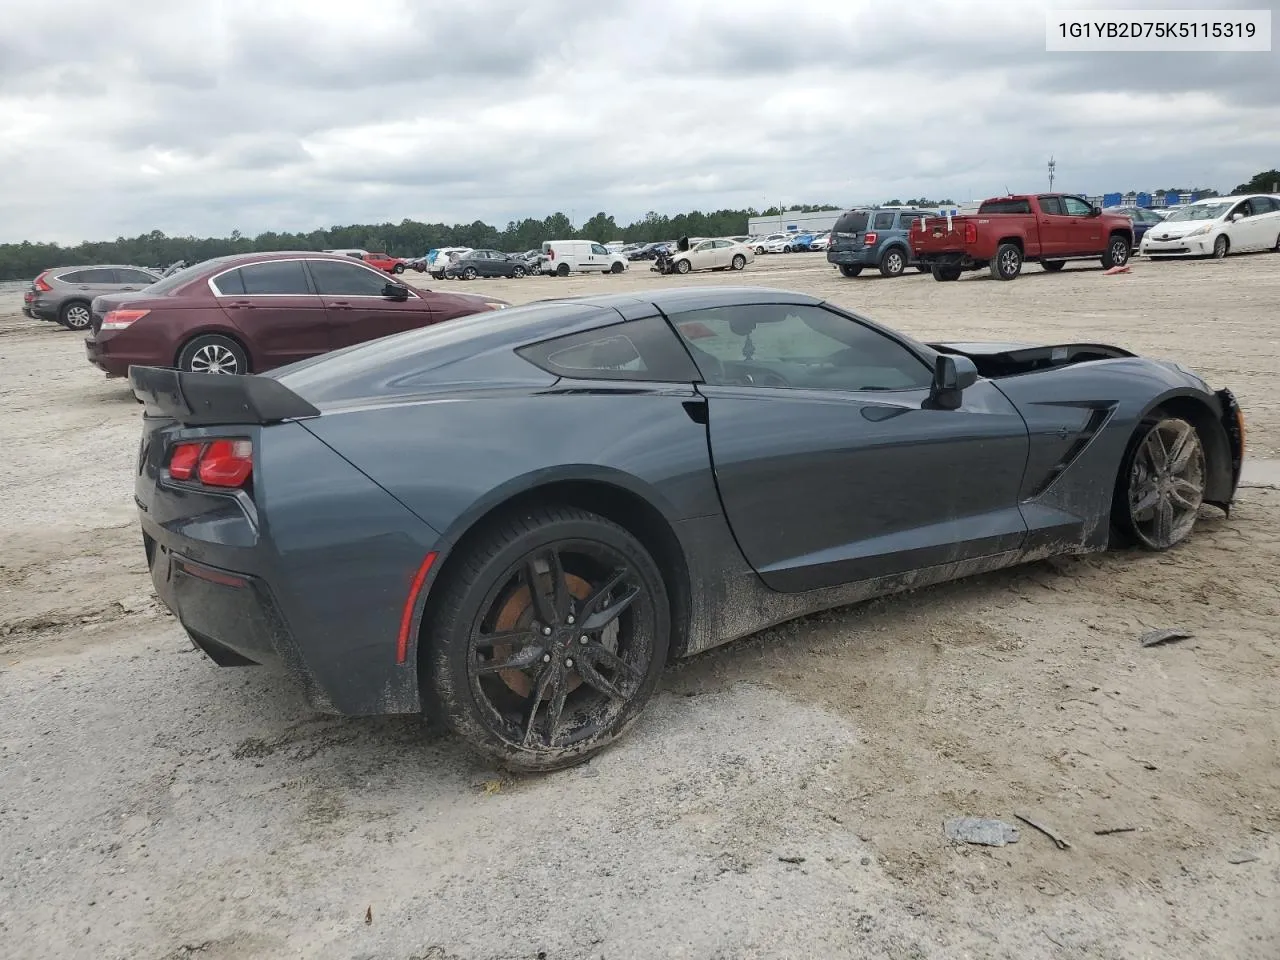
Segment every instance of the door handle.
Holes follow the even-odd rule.
[[[345,310],[349,310],[353,308],[350,303],[345,301],[336,301],[328,304],[329,307]]]
[[[239,300],[237,301],[232,301],[227,305],[232,308],[244,308],[251,309],[255,308],[255,304],[246,300]]]

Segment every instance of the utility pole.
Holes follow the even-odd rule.
[[[1051,156],[1048,162],[1048,176],[1049,192],[1052,192],[1056,169],[1056,160]]]

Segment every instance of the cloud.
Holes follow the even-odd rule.
[[[1203,185],[1225,189],[1280,160],[1280,61],[1275,54],[1051,54],[1044,52],[1045,4],[967,0],[928,4],[787,4],[772,0],[673,0],[564,7],[503,0],[435,4],[382,0],[373,8],[335,0],[210,0],[194,5],[142,0],[123,6],[60,0],[0,0],[0,170],[0,241],[100,239],[158,228],[174,235],[309,229],[345,222],[514,220],[564,210],[581,221],[601,209],[625,223],[646,213],[825,201],[848,204],[924,194],[962,199],[1043,186],[1049,153],[1058,159],[1058,187],[1083,192]]]

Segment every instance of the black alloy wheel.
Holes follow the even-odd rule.
[[[578,764],[619,736],[640,712],[654,690],[666,658],[669,639],[669,610],[662,575],[644,547],[625,529],[601,517],[572,507],[527,510],[499,525],[467,556],[443,590],[426,636],[432,639],[430,678],[446,724],[486,754],[519,771],[547,771]]]
[[[1207,475],[1206,460],[1202,443],[1194,426],[1181,418],[1158,414],[1144,421],[1137,432],[1118,485],[1116,511],[1120,527],[1143,548],[1155,551],[1167,550],[1181,542],[1191,533],[1203,501]]]

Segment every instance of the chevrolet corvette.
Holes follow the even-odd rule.
[[[623,733],[639,716],[668,662],[815,611],[1052,556],[1100,551],[1119,544],[1164,551],[1185,541],[1206,505],[1230,511],[1244,453],[1244,420],[1234,397],[1179,365],[1102,344],[920,343],[829,302],[778,289],[717,287],[543,301],[386,337],[256,375],[231,376],[134,366],[129,379],[145,410],[135,492],[153,585],[196,646],[218,665],[273,665],[295,676],[318,709],[348,715],[425,712],[510,769],[552,770],[585,760]]]

